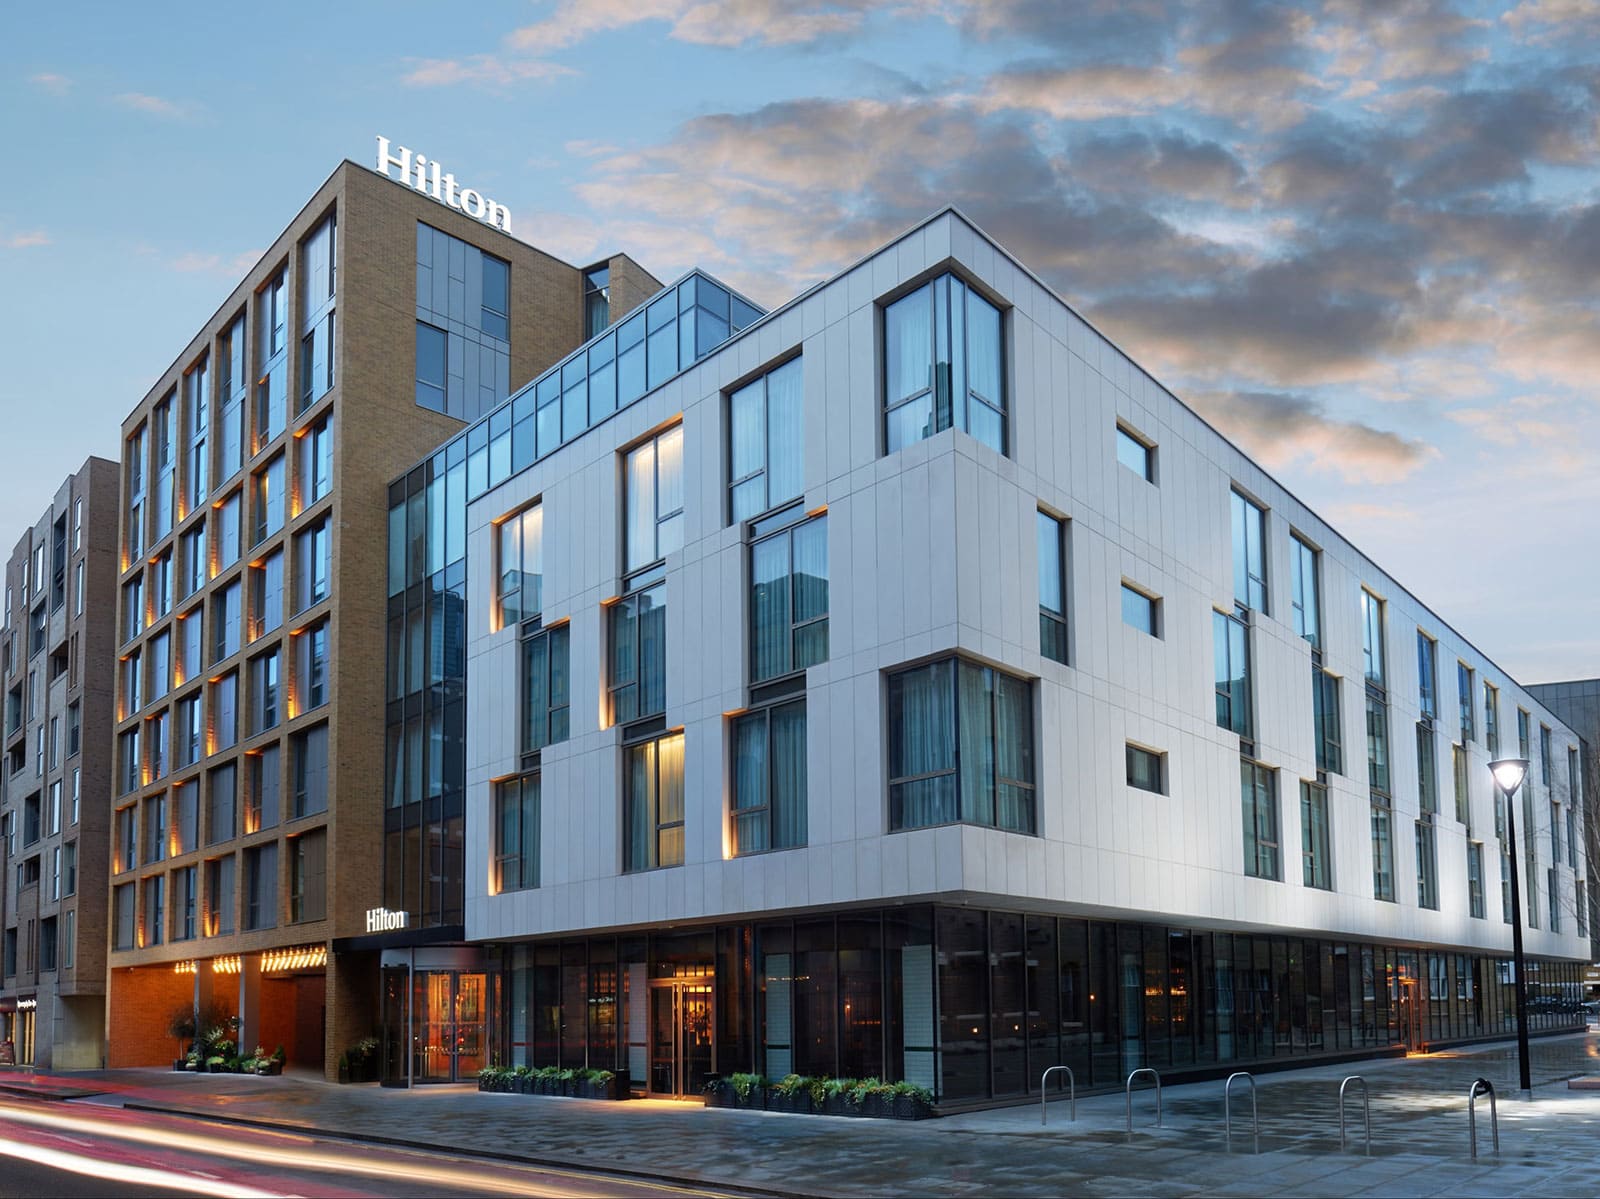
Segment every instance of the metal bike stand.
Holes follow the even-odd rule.
[[[1361,1088],[1365,1131],[1365,1154],[1371,1156],[1370,1097],[1366,1080],[1360,1076],[1348,1076],[1341,1083],[1339,1095],[1339,1107],[1341,1152],[1347,1151],[1346,1120],[1346,1090],[1351,1083],[1359,1083]]]
[[[1071,1068],[1065,1065],[1056,1065],[1046,1069],[1041,1077],[1041,1127],[1046,1125],[1046,1105],[1045,1082],[1054,1071],[1065,1071],[1069,1078],[1069,1119],[1075,1122],[1075,1075]]]
[[[1252,1106],[1252,1117],[1254,1144],[1254,1152],[1260,1154],[1259,1137],[1259,1122],[1255,1079],[1250,1072],[1235,1072],[1226,1079],[1224,1092],[1225,1134],[1228,1149],[1231,1151],[1231,1087],[1236,1080],[1245,1079],[1249,1084],[1249,1090]]]
[[[1147,1075],[1155,1080],[1157,1111],[1157,1119],[1156,1124],[1158,1128],[1163,1126],[1162,1086],[1159,1072],[1153,1068],[1140,1068],[1129,1072],[1125,1086],[1126,1124],[1127,1135],[1131,1138],[1132,1130],[1132,1084],[1138,1076]]]
[[[1479,1157],[1476,1136],[1475,1107],[1477,1099],[1481,1094],[1487,1094],[1490,1101],[1491,1125],[1494,1153],[1498,1156],[1500,1152],[1497,1121],[1497,1102],[1494,1086],[1487,1078],[1479,1077],[1471,1085],[1468,1096],[1469,1134],[1471,1157],[1474,1161]]]

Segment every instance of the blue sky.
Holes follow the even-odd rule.
[[[1600,0],[1182,4],[1176,0],[602,0],[445,5],[391,3],[283,4],[248,24],[210,4],[9,6],[0,21],[0,136],[8,182],[0,197],[0,432],[26,465],[0,483],[0,529],[8,540],[35,518],[59,479],[90,453],[115,455],[119,422],[341,157],[369,163],[378,132],[439,159],[463,181],[513,208],[518,236],[576,262],[625,249],[665,279],[698,264],[774,305],[945,203],[957,203],[1146,366],[1521,681],[1600,675],[1600,631],[1594,618],[1600,315]]]

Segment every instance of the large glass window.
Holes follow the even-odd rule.
[[[216,556],[216,568],[218,572],[225,570],[239,560],[242,534],[242,492],[236,490],[219,505],[217,513]]]
[[[1366,590],[1361,590],[1361,609],[1363,629],[1363,659],[1365,678],[1368,683],[1381,687],[1386,686],[1385,660],[1383,644],[1383,602]]]
[[[252,476],[252,547],[282,527],[285,513],[285,456],[280,454]]]
[[[211,714],[212,752],[218,752],[235,744],[238,733],[238,672],[230,672],[213,681],[210,685],[210,706]]]
[[[299,632],[294,639],[296,650],[296,686],[297,714],[303,714],[327,703],[329,696],[328,671],[328,622],[324,620]]]
[[[1391,902],[1395,902],[1393,840],[1393,814],[1386,802],[1378,802],[1376,796],[1370,807],[1373,884],[1374,899]]]
[[[541,775],[537,772],[495,784],[495,894],[539,887],[541,831]]]
[[[1464,663],[1458,662],[1458,701],[1461,729],[1461,740],[1464,745],[1475,738],[1475,688],[1474,671]]]
[[[279,746],[275,743],[246,755],[247,783],[244,807],[244,832],[250,834],[278,826],[281,818],[281,782]]]
[[[259,371],[256,390],[256,451],[260,449],[285,429],[287,410],[287,312],[286,272],[280,271],[256,297],[258,322],[258,357]]]
[[[1483,685],[1484,703],[1484,719],[1485,741],[1491,761],[1499,758],[1500,748],[1498,725],[1498,689],[1486,681]]]
[[[989,668],[956,659],[944,659],[888,676],[888,729],[890,760],[890,828],[905,829],[962,821],[1029,833],[1036,832],[1031,686],[1028,682]]]
[[[330,492],[332,481],[333,424],[331,415],[320,420],[300,437],[300,510],[308,507]]]
[[[1313,673],[1314,732],[1316,744],[1316,764],[1319,771],[1342,774],[1342,726],[1338,678],[1318,667]]]
[[[1006,417],[1001,312],[955,275],[944,275],[884,308],[884,333],[886,450],[891,453],[955,425],[1002,454],[1006,449]]]
[[[1438,909],[1437,870],[1437,857],[1435,827],[1430,816],[1425,815],[1415,823],[1415,845],[1418,897],[1418,906],[1425,909]]]
[[[186,488],[187,508],[191,512],[200,507],[208,493],[210,456],[208,446],[210,397],[208,383],[208,358],[203,354],[184,377],[184,414],[187,449],[187,484]]]
[[[244,850],[245,885],[244,906],[244,928],[248,930],[272,928],[278,924],[277,897],[278,892],[277,843],[269,843]]]
[[[1467,870],[1469,901],[1469,913],[1472,918],[1482,919],[1486,917],[1486,909],[1483,879],[1483,847],[1481,842],[1469,842],[1467,846]]]
[[[1389,743],[1388,738],[1388,709],[1386,703],[1374,696],[1368,695],[1366,702],[1366,716],[1369,774],[1369,785],[1372,792],[1386,796],[1391,794]]]
[[[303,834],[290,840],[290,921],[294,923],[310,922],[324,919],[326,915],[326,830],[318,829]]]
[[[624,747],[624,870],[629,872],[683,864],[684,858],[684,785],[683,768],[684,734],[680,731]]]
[[[1419,706],[1421,715],[1430,723],[1438,717],[1437,697],[1436,642],[1419,630],[1417,636],[1419,684]]]
[[[301,611],[326,598],[329,593],[329,521],[325,518],[295,536],[296,612]]]
[[[302,244],[300,321],[301,335],[299,394],[297,411],[303,412],[332,387],[334,380],[334,301],[337,284],[337,242],[335,217],[330,214]]]
[[[281,715],[280,705],[279,652],[274,650],[249,661],[249,678],[250,698],[248,724],[250,736],[277,726]]]
[[[291,747],[294,791],[293,800],[293,819],[326,812],[328,805],[328,725],[321,724],[296,734],[291,740]]]
[[[729,400],[729,475],[731,519],[736,522],[756,516],[801,495],[803,489],[802,462],[804,436],[801,359],[794,359],[730,394]]]
[[[239,651],[241,640],[242,600],[243,589],[240,580],[236,579],[216,592],[213,599],[212,621],[213,645],[212,662],[216,663]]]
[[[1320,649],[1320,589],[1318,573],[1318,552],[1299,536],[1292,533],[1290,540],[1290,563],[1292,590],[1293,623],[1296,634],[1309,641],[1314,649]]]
[[[751,712],[733,721],[733,792],[735,851],[739,855],[806,845],[807,832],[807,773],[805,703],[802,699]]]
[[[1279,826],[1276,780],[1276,772],[1260,764],[1247,760],[1241,760],[1241,795],[1243,815],[1245,873],[1249,876],[1272,880],[1281,880]]]
[[[1436,739],[1431,726],[1425,722],[1419,722],[1416,727],[1416,742],[1418,766],[1418,790],[1420,811],[1427,814],[1435,814],[1439,811]]]
[[[237,834],[238,795],[236,765],[231,763],[210,771],[207,780],[207,803],[206,844],[211,845],[233,839]]]
[[[681,425],[676,425],[626,452],[626,570],[630,573],[659,560],[682,547],[684,531],[683,434]]]
[[[218,348],[218,400],[220,407],[220,466],[217,482],[224,482],[231,478],[243,465],[245,440],[245,399],[249,382],[246,372],[246,349],[245,316],[242,310],[220,337]]]
[[[610,616],[610,691],[612,723],[625,723],[665,711],[665,598],[666,586],[663,580],[631,593],[612,606]]]
[[[522,663],[522,727],[521,748],[524,753],[536,751],[547,745],[566,740],[569,733],[570,709],[569,666],[569,626],[564,623],[553,628],[528,632],[521,640]]]
[[[785,675],[825,660],[828,655],[829,589],[826,517],[819,517],[779,531],[754,542],[751,547],[751,681],[755,683]]]
[[[542,504],[535,504],[501,520],[497,526],[497,553],[499,572],[497,627],[506,628],[538,616],[542,610]]]
[[[1300,786],[1303,865],[1303,881],[1305,886],[1326,890],[1332,890],[1331,861],[1327,788],[1302,779]]]
[[[1233,553],[1234,587],[1235,602],[1244,607],[1266,613],[1267,606],[1265,513],[1260,507],[1234,490],[1230,495]]]
[[[446,411],[447,383],[447,335],[445,331],[419,320],[416,325],[415,352],[415,402],[420,407],[442,413]]]
[[[252,641],[281,626],[283,614],[283,571],[284,553],[280,548],[269,555],[257,565],[249,568],[251,587],[251,619],[250,636]]]
[[[1239,616],[1216,611],[1214,615],[1214,651],[1216,718],[1217,724],[1246,738],[1253,737],[1251,681],[1248,647],[1248,626]]]
[[[1066,522],[1053,517],[1041,510],[1036,513],[1036,530],[1039,567],[1039,597],[1040,649],[1043,656],[1064,664],[1068,661],[1068,636],[1066,606],[1065,540]]]
[[[1452,749],[1453,784],[1456,820],[1471,829],[1471,819],[1468,785],[1468,757],[1465,747],[1455,744]]]

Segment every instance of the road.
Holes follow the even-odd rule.
[[[147,1196],[185,1194],[220,1196],[621,1196],[630,1199],[667,1199],[672,1196],[712,1196],[713,1192],[594,1173],[511,1164],[470,1157],[342,1141],[271,1130],[260,1130],[88,1103],[0,1096],[0,1196]]]

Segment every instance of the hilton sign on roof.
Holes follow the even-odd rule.
[[[459,188],[454,175],[443,170],[440,163],[402,146],[391,147],[389,140],[379,134],[376,139],[378,172],[506,233],[511,233],[511,215],[508,208],[487,198],[473,188]],[[399,176],[391,175],[391,167],[398,168]]]

